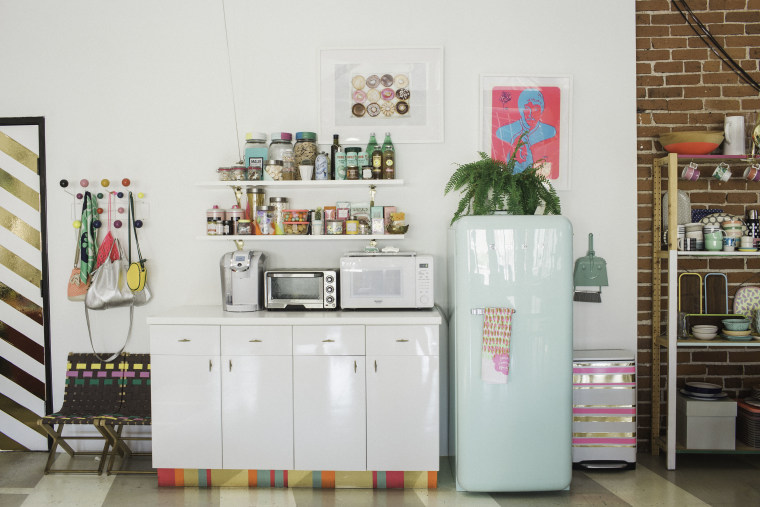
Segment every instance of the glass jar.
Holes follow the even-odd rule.
[[[255,211],[258,206],[265,206],[265,190],[261,187],[248,187],[246,191],[247,196],[247,200],[245,217],[250,219],[255,220],[256,216]]]
[[[237,235],[249,235],[253,234],[252,223],[250,219],[239,219],[237,226]]]
[[[274,208],[271,206],[256,206],[256,222],[262,235],[270,235],[274,233],[273,225],[274,213]]]
[[[268,149],[266,141],[267,137],[265,133],[248,133],[246,136],[246,141],[244,155],[244,164],[249,170],[248,180],[256,180],[261,179],[261,172],[265,166],[268,154]],[[255,171],[251,172],[252,168]]]
[[[268,179],[275,181],[282,181],[283,177],[283,164],[282,160],[268,160],[265,171]]]
[[[359,172],[359,168],[358,155],[362,148],[356,147],[348,147],[344,150],[346,151],[346,180],[356,180],[360,179]]]
[[[221,167],[217,169],[218,177],[219,181],[230,181],[231,177],[230,173],[231,169],[230,167]]]
[[[247,175],[248,171],[244,165],[240,164],[236,164],[230,168],[230,176],[229,181],[242,181],[246,180]]]
[[[283,181],[290,181],[296,179],[295,172],[296,174],[296,169],[292,161],[283,161],[282,177]]]
[[[288,206],[288,198],[282,197],[269,197],[270,207],[273,207],[273,222],[274,234],[280,235],[284,234],[283,222],[285,221],[283,210],[285,210]]]
[[[296,132],[296,142],[293,149],[294,153],[294,161],[296,166],[301,165],[315,165],[316,157],[318,153],[316,132]]]
[[[275,132],[271,134],[271,140],[268,152],[268,160],[278,160],[283,161],[283,153],[287,150],[293,150],[292,138],[292,134],[288,132]]]

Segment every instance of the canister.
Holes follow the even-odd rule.
[[[249,235],[253,234],[252,223],[250,219],[239,219],[237,226],[237,230],[236,235]]]
[[[274,233],[273,224],[274,207],[270,206],[256,206],[256,223],[262,235],[270,235]]]
[[[283,160],[268,160],[265,170],[266,175],[265,179],[276,181],[283,181]]]
[[[247,168],[241,164],[234,164],[230,169],[230,174],[229,181],[242,181],[246,180],[248,172]]]
[[[244,218],[244,211],[237,205],[233,205],[232,208],[225,211],[225,219],[230,221],[230,234],[237,234],[237,226],[240,219]]]
[[[273,208],[273,222],[274,234],[280,235],[285,234],[283,226],[284,219],[283,212],[288,206],[288,198],[282,197],[269,197],[269,206]]]
[[[266,204],[265,199],[265,191],[263,187],[248,187],[246,191],[247,198],[246,211],[246,217],[255,221],[255,211],[257,206],[263,206]]]
[[[305,165],[314,165],[315,163],[318,152],[316,141],[317,137],[315,132],[296,132],[296,142],[294,146],[294,161],[296,166]],[[299,174],[297,179],[301,179]]]
[[[359,173],[359,164],[358,155],[362,148],[356,147],[348,147],[344,150],[346,151],[346,180],[356,180],[360,178]]]
[[[326,220],[326,235],[339,235],[343,234],[343,227],[344,221],[340,220]]]
[[[224,218],[224,212],[221,208],[220,210],[218,205],[214,205],[212,208],[207,210],[207,235],[221,235],[223,231],[222,230],[222,222]]]

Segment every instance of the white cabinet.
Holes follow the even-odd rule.
[[[158,468],[222,468],[221,392],[218,326],[151,326],[151,374],[152,436],[153,467]]]
[[[221,337],[223,466],[227,469],[258,469],[293,470],[292,330],[291,326],[227,326],[221,328]]]
[[[294,349],[293,374],[295,470],[332,470],[351,471],[366,470],[366,428],[365,383],[364,326],[296,326],[293,333]]]
[[[367,470],[437,470],[439,459],[438,431],[439,423],[439,383],[438,326],[367,326],[366,332],[367,348]]]

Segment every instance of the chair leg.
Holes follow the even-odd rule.
[[[38,421],[38,425],[43,428],[53,440],[46,464],[44,470],[45,475],[57,473],[66,474],[87,474],[96,473],[101,476],[111,443],[109,435],[100,428],[96,421],[94,425],[100,434],[100,437],[87,436],[79,437],[68,437],[69,439],[84,440],[98,440],[102,438],[105,440],[103,451],[74,451],[72,447],[67,443],[62,435],[65,424],[59,424],[56,430],[52,425]],[[71,457],[87,455],[101,456],[97,470],[89,469],[56,470],[51,467],[55,459],[58,446],[64,449]]]
[[[122,456],[122,468],[127,458],[134,456],[149,456],[153,453],[147,452],[134,452],[128,445],[127,440],[150,440],[150,437],[124,437],[122,433],[124,429],[124,425],[111,425],[103,421],[102,426],[104,430],[108,433],[112,441],[113,446],[111,450],[106,471],[106,475],[119,474],[156,474],[155,469],[147,470],[113,470],[115,459],[117,453]]]

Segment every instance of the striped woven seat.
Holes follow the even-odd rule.
[[[69,353],[67,363],[64,399],[60,411],[39,418],[38,423],[53,440],[44,472],[48,473],[101,473],[111,441],[108,435],[99,424],[99,417],[111,417],[119,413],[121,404],[122,372],[120,368],[123,356],[117,357],[115,361],[108,363],[102,361],[91,353]],[[58,446],[62,447],[70,456],[89,455],[101,455],[97,469],[53,469],[52,465],[55,459]],[[66,440],[95,440],[104,439],[103,451],[74,451]],[[68,425],[92,425],[101,436],[63,436],[64,428]]]

